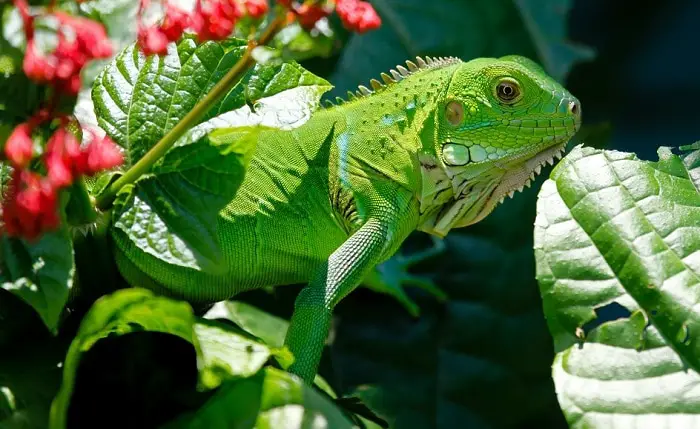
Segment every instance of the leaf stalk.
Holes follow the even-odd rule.
[[[155,163],[164,156],[167,151],[174,145],[176,141],[201,120],[203,116],[235,86],[249,69],[254,65],[255,61],[251,55],[254,48],[267,44],[282,29],[285,23],[285,16],[278,16],[268,26],[258,40],[251,40],[244,54],[236,63],[212,89],[206,96],[202,99],[140,159],[109,186],[96,199],[96,207],[101,210],[107,210],[111,205],[119,191],[125,186],[133,183],[150,170]]]

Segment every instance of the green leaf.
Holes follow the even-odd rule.
[[[305,428],[314,429],[331,428],[338,429],[354,427],[338,408],[327,397],[305,384],[297,377],[273,368],[267,367],[256,375],[245,379],[226,382],[197,412],[186,415],[163,427],[168,429],[183,428],[219,428],[296,429]]]
[[[51,428],[63,428],[66,424],[68,411],[76,385],[77,377],[83,358],[101,341],[136,333],[152,333],[157,332],[175,336],[192,345],[196,353],[199,382],[198,386],[201,391],[215,389],[228,381],[252,376],[258,372],[272,355],[283,354],[283,350],[271,349],[255,340],[239,333],[230,325],[215,321],[195,318],[191,308],[187,303],[156,296],[144,289],[124,289],[99,299],[83,319],[65,360],[61,390],[54,401],[51,413]],[[133,353],[134,359],[143,358],[139,353]],[[163,379],[156,378],[154,382],[164,383]]]
[[[567,11],[570,7],[570,0],[548,0],[544,1],[482,0],[466,2],[459,0],[438,0],[427,3],[421,0],[377,0],[372,3],[383,20],[381,28],[365,34],[352,36],[331,79],[337,88],[333,95],[340,95],[364,81],[417,56],[456,56],[466,61],[478,57],[497,57],[514,54],[520,54],[540,61],[555,78],[563,80],[573,63],[591,57],[590,51],[582,48],[573,48],[566,42],[564,25]],[[455,29],[459,29],[459,37],[455,37]]]
[[[120,194],[115,206],[113,235],[118,245],[127,250],[133,245],[144,252],[169,264],[215,272],[223,266],[216,228],[218,213],[235,194],[242,181],[257,140],[259,129],[218,129],[206,134],[200,128],[179,141],[154,168],[154,174],[138,182],[135,188],[128,188]]]
[[[215,304],[207,313],[204,317],[211,319],[221,319],[230,320],[243,329],[261,339],[267,344],[273,347],[280,348],[284,346],[284,341],[289,324],[288,321],[270,314],[244,302],[238,301],[223,301]]]
[[[255,427],[255,423],[260,409],[264,378],[264,372],[260,372],[251,377],[225,383],[216,392],[211,398],[194,413],[186,414],[162,427],[162,429],[194,428],[205,428],[238,429]]]
[[[35,242],[29,242],[4,236],[0,236],[0,282],[2,288],[17,296],[30,305],[39,315],[46,326],[51,332],[56,333],[62,311],[68,299],[70,291],[73,285],[75,272],[72,243],[67,229],[62,229],[58,231],[44,234]]]
[[[191,343],[193,342],[193,330],[194,316],[188,304],[154,296],[151,292],[140,289],[126,289],[102,298],[96,302],[82,321],[79,329],[68,351],[65,361],[61,388],[52,405],[50,421],[50,428],[62,428],[66,427],[68,409],[75,384],[78,369],[82,358],[98,341],[113,336],[118,336],[140,331],[160,332],[177,336]]]
[[[330,84],[325,80],[307,71],[295,62],[287,62],[277,66],[265,66],[258,64],[254,67],[245,86],[245,95],[247,100],[254,101],[270,97],[295,88],[301,88],[302,92],[297,93],[298,97],[297,101],[299,105],[296,109],[316,110],[319,96],[331,88]],[[280,120],[280,126],[286,123]]]
[[[217,387],[224,381],[233,377],[246,377],[255,374],[268,360],[271,355],[271,350],[265,345],[233,332],[230,326],[210,320],[200,320],[194,326],[194,332],[199,342],[201,351],[198,360],[201,386],[207,389],[212,389]]]
[[[688,173],[696,188],[700,190],[700,140],[690,145],[684,146],[679,149],[685,152],[681,156],[683,162],[686,166]]]
[[[116,142],[127,150],[127,166],[133,164],[186,114],[221,78],[240,58],[245,48],[239,42],[233,41],[220,43],[208,42],[198,45],[193,38],[186,37],[176,46],[170,45],[168,55],[145,57],[133,44],[124,49],[95,80],[92,95],[99,126]]]
[[[555,168],[539,195],[535,235],[537,271],[545,313],[558,353],[553,366],[553,376],[560,404],[572,428],[643,427],[690,427],[700,424],[700,399],[695,392],[700,378],[700,313],[697,308],[700,285],[700,194],[689,173],[690,165],[666,148],[659,148],[659,162],[641,161],[634,154],[577,147]],[[616,312],[614,321],[594,320],[612,309]],[[692,153],[684,157],[687,162],[699,154]]]
[[[266,373],[263,391],[261,410],[256,427],[261,428],[286,428],[290,429],[303,428],[348,428],[352,427],[347,419],[329,399],[328,397],[320,393],[312,387],[306,385],[297,377],[282,371],[269,367],[265,369]]]
[[[116,203],[114,235],[118,245],[126,251],[134,245],[143,252],[169,264],[214,273],[223,266],[216,229],[218,213],[234,196],[242,180],[259,132],[266,128],[293,128],[305,122],[317,107],[321,94],[331,88],[328,83],[306,71],[297,64],[286,63],[273,66],[257,65],[206,116],[207,120],[190,130],[154,167],[151,174],[138,182],[135,187],[124,189]],[[92,93],[99,124],[114,140],[127,149],[129,165],[138,159],[187,113],[240,58],[244,49],[242,41],[208,42],[198,45],[190,38],[185,38],[164,57],[157,56],[146,58],[131,46],[124,50],[98,78]]]

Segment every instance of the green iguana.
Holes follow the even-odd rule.
[[[217,229],[226,265],[221,275],[170,265],[140,250],[125,237],[114,232],[119,270],[131,284],[144,286],[197,303],[212,302],[229,298],[243,291],[270,286],[309,283],[298,296],[285,342],[296,358],[290,370],[309,383],[313,381],[328,332],[334,307],[369,275],[375,266],[391,257],[410,233],[418,229],[442,238],[453,228],[463,227],[482,220],[501,201],[529,183],[545,164],[561,156],[567,142],[580,128],[581,107],[578,100],[533,62],[522,57],[483,58],[465,62],[455,58],[418,59],[381,75],[384,83],[372,79],[373,90],[360,86],[357,95],[338,105],[315,112],[305,124],[291,131],[270,130],[261,133],[246,176],[234,199],[219,213]]]

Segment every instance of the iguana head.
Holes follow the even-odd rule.
[[[491,212],[498,203],[530,183],[545,164],[550,163],[561,156],[568,141],[579,129],[581,121],[581,107],[579,101],[531,60],[516,55],[496,59],[478,59],[459,64],[436,108],[431,140],[436,145],[420,157],[423,170],[422,221],[421,230],[443,236],[452,228],[461,227],[478,222]]]

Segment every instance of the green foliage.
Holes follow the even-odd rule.
[[[535,233],[537,272],[546,316],[558,353],[554,362],[553,376],[562,408],[571,427],[582,428],[636,425],[643,426],[669,425],[673,427],[688,427],[698,424],[700,401],[692,392],[700,377],[700,344],[696,333],[700,327],[700,315],[696,309],[700,268],[697,258],[700,238],[700,193],[690,174],[699,153],[695,151],[682,158],[665,148],[659,149],[659,162],[640,161],[634,154],[577,147],[555,169],[540,193]],[[590,322],[606,307],[623,309],[618,319],[591,326]]]
[[[61,388],[52,406],[50,428],[66,428],[71,407],[79,407],[80,403],[72,404],[79,374],[87,375],[80,365],[103,342],[109,342],[125,336],[142,336],[154,333],[162,333],[185,341],[196,352],[196,361],[192,361],[198,374],[197,388],[189,386],[190,396],[209,391],[199,407],[186,413],[164,426],[168,428],[193,427],[280,427],[277,422],[284,422],[286,428],[351,427],[348,419],[338,410],[327,396],[304,384],[301,380],[274,367],[266,366],[270,357],[274,356],[282,362],[289,362],[291,358],[285,350],[268,346],[241,333],[231,324],[195,317],[189,305],[183,302],[155,296],[151,292],[140,289],[126,289],[104,297],[97,301],[82,321],[79,329],[68,351],[63,369],[63,380]],[[242,307],[238,313],[255,312],[252,307]]]
[[[3,289],[17,296],[30,305],[39,315],[48,329],[53,332],[57,331],[60,316],[66,303],[74,281],[74,266],[72,242],[65,228],[56,232],[45,234],[35,242],[29,242],[0,235],[0,284]]]
[[[127,150],[127,167],[135,162],[161,137],[177,123],[216,83],[241,56],[244,49],[238,41],[219,43],[210,42],[199,45],[191,38],[185,38],[165,56],[144,57],[133,44],[121,52],[98,76],[93,87],[92,96],[99,125],[116,142]]]
[[[308,118],[317,105],[320,95],[331,87],[326,81],[315,76],[295,64],[285,63],[274,66],[258,65],[213,108],[208,120],[188,131],[154,167],[151,174],[120,194],[115,210],[114,223],[117,240],[128,240],[147,253],[170,264],[215,272],[221,265],[222,258],[216,234],[216,216],[235,193],[242,181],[261,126],[279,128],[297,126]],[[127,164],[133,164],[202,99],[230,68],[240,59],[244,49],[242,43],[234,40],[221,43],[208,42],[198,45],[190,38],[185,38],[164,57],[143,57],[133,45],[125,49],[98,77],[93,88],[93,97],[99,123],[113,139],[125,148],[129,155]]]
[[[576,147],[542,184],[544,177],[479,224],[447,236],[446,251],[420,263],[414,272],[434,282],[449,295],[443,303],[416,287],[399,296],[406,308],[391,297],[361,289],[340,304],[325,367],[312,388],[282,370],[294,359],[282,345],[296,290],[255,291],[216,305],[202,317],[187,304],[134,288],[103,297],[84,315],[84,301],[68,299],[80,290],[100,291],[106,271],[91,247],[100,240],[102,263],[110,245],[103,235],[107,218],[89,228],[62,230],[31,243],[0,236],[0,428],[44,428],[51,417],[51,427],[180,427],[339,428],[376,425],[361,417],[378,413],[393,428],[528,428],[688,427],[700,424],[697,384],[700,353],[697,305],[700,144],[690,145],[680,157],[663,147],[655,163],[638,159],[649,147],[696,140],[697,124],[677,114],[690,111],[698,89],[673,77],[694,69],[692,56],[680,55],[685,63],[676,67],[658,53],[650,54],[657,44],[670,53],[680,38],[662,42],[650,29],[657,8],[690,16],[682,7],[634,5],[643,16],[631,29],[613,15],[614,27],[645,48],[632,50],[617,32],[610,47],[599,41],[601,56],[570,73],[573,66],[592,58],[592,49],[571,41],[569,12],[580,13],[578,34],[606,34],[589,10],[603,7],[567,0],[439,0],[434,2],[375,0],[383,21],[382,29],[350,38],[343,50],[331,30],[312,35],[296,25],[288,27],[270,44],[279,52],[270,63],[256,65],[143,178],[122,191],[111,214],[113,238],[130,241],[166,263],[213,270],[221,260],[214,227],[216,214],[240,186],[258,134],[269,128],[294,128],[308,119],[331,84],[294,62],[278,62],[291,57],[331,78],[337,95],[416,55],[472,57],[522,54],[537,60],[559,80],[574,76],[566,85],[583,101],[587,131],[579,133],[587,147]],[[164,57],[145,58],[128,45],[97,77],[92,92],[98,124],[126,150],[128,169],[201,100],[242,55],[245,45],[240,39],[199,44],[188,35]],[[46,93],[21,74],[22,44],[19,18],[7,2],[0,7],[0,148],[15,123],[25,120],[46,98]],[[134,39],[136,1],[93,0],[81,4],[63,3],[103,22],[120,48]],[[632,126],[625,127],[612,106],[634,103],[610,88],[637,91],[645,107],[632,111]],[[431,245],[418,233],[402,249],[408,257]],[[631,135],[629,129],[647,131],[649,117],[659,120],[661,135]],[[626,144],[639,154],[590,149]],[[664,71],[642,64],[634,52],[642,52]],[[111,176],[103,176],[92,189],[96,195],[105,189]],[[83,74],[86,83],[104,64],[95,63]],[[0,163],[0,194],[10,170]],[[670,105],[666,100],[681,88],[684,95]],[[73,262],[79,248],[92,259]],[[419,319],[407,314],[415,303],[421,308]],[[411,276],[415,285],[431,284]]]
[[[153,169],[153,174],[121,193],[115,207],[113,234],[119,234],[147,253],[174,265],[216,271],[222,260],[216,233],[216,218],[219,212],[236,192],[242,182],[247,165],[255,146],[257,130],[237,129],[216,129],[208,134],[196,133],[178,143]]]

